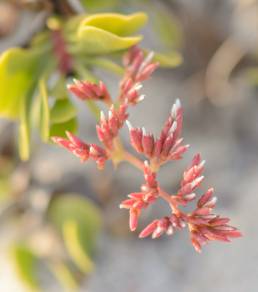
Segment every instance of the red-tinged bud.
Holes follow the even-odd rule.
[[[193,190],[200,186],[200,185],[204,178],[204,176],[199,176],[201,177],[198,177],[192,181],[191,186],[192,184],[192,190]]]
[[[157,227],[158,223],[159,220],[155,220],[147,226],[139,235],[139,238],[143,238],[147,237],[152,234]]]
[[[203,207],[203,208],[196,209],[194,212],[195,215],[209,215],[212,210],[211,208],[207,208]]]
[[[132,208],[131,208],[129,212],[129,226],[131,231],[135,231],[137,227],[138,223],[138,219],[140,214],[140,210]]]
[[[201,163],[201,157],[199,153],[197,154],[193,157],[190,167],[189,165],[189,169],[190,168],[195,165],[197,165]]]
[[[124,54],[123,59],[123,65],[125,66],[129,66],[138,54],[143,54],[141,50],[138,46],[134,46],[130,48],[127,52],[127,53]]]
[[[147,134],[144,128],[143,129],[143,133],[142,142],[143,150],[144,154],[148,157],[151,157],[153,152],[154,146],[154,138],[152,134]]]
[[[141,193],[132,193],[127,196],[129,197],[136,200],[142,200],[144,196],[144,193],[140,192]]]
[[[193,246],[195,250],[199,253],[201,253],[202,249],[201,251],[201,245],[198,240],[197,241],[195,237],[192,237],[191,240]]]
[[[72,69],[73,65],[73,61],[71,55],[68,53],[64,37],[62,33],[62,31],[57,29],[57,30],[52,31],[52,35],[53,49],[54,55],[55,55],[58,62],[58,69],[59,69],[61,73],[65,74],[69,73]]]
[[[157,68],[159,65],[159,63],[155,62],[157,63],[152,63],[148,65],[140,72],[136,75],[136,80],[139,82],[141,82],[145,80],[149,79],[152,74]]]
[[[214,192],[214,190],[215,189],[212,188],[208,189],[208,191],[202,195],[200,199],[198,200],[197,205],[199,208],[203,207],[205,204],[211,200]]]
[[[92,82],[88,81],[84,81],[74,80],[74,84],[72,84],[68,85],[68,90],[70,91],[78,97],[83,100],[93,99],[97,100],[101,100],[105,101],[109,103],[111,102],[111,98],[105,85],[101,80],[98,85]]]
[[[134,206],[135,200],[133,199],[126,199],[128,200],[124,200],[119,206],[122,210],[122,208],[128,209],[132,208],[133,204]]]
[[[142,137],[143,136],[142,129],[138,128],[133,128],[130,122],[128,121],[126,121],[127,125],[129,129],[131,145],[133,146],[138,153],[142,153],[143,152]]]
[[[231,220],[228,218],[222,218],[218,216],[215,217],[217,218],[215,218],[210,221],[209,222],[210,225],[213,226],[218,226],[226,224]]]
[[[191,145],[183,145],[185,146],[181,146],[176,149],[176,150],[171,153],[170,152],[169,160],[177,160],[181,159],[183,154],[187,151],[190,146]]]
[[[105,150],[99,146],[95,144],[91,144],[89,154],[91,158],[95,160],[97,164],[99,169],[103,169],[105,163],[108,158],[107,154]]]
[[[191,194],[184,195],[183,198],[185,201],[189,202],[195,199],[196,198],[196,194],[194,193],[189,193]]]
[[[174,228],[181,229],[185,227],[186,225],[183,218],[182,219],[179,215],[173,214],[172,214],[169,219],[171,223]]]
[[[82,162],[86,161],[89,157],[89,145],[85,143],[77,137],[71,133],[67,131],[66,134],[68,138],[68,140],[61,137],[52,137],[52,141],[55,143],[56,143],[65,148],[76,156],[80,158]]]

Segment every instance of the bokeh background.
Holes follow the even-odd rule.
[[[175,190],[183,170],[195,153],[200,152],[206,161],[205,181],[204,187],[214,186],[218,199],[217,212],[231,218],[234,225],[239,227],[244,236],[230,244],[212,243],[205,247],[202,254],[197,254],[192,248],[186,231],[179,232],[171,237],[164,237],[158,240],[139,240],[136,235],[128,232],[127,212],[118,209],[119,202],[130,192],[138,189],[143,179],[138,171],[124,164],[115,171],[109,168],[100,174],[93,164],[81,164],[71,154],[51,145],[39,144],[29,163],[12,163],[12,157],[16,154],[15,135],[15,125],[6,120],[0,119],[0,168],[1,178],[0,187],[1,199],[9,193],[4,177],[11,177],[12,193],[20,197],[24,192],[32,203],[33,209],[26,217],[26,228],[21,230],[21,226],[10,215],[14,206],[1,203],[0,223],[0,292],[26,291],[15,275],[6,248],[19,233],[41,228],[35,212],[42,213],[52,191],[79,192],[92,199],[101,209],[104,225],[98,238],[94,272],[85,278],[79,291],[100,292],[104,291],[121,292],[154,292],[158,291],[197,292],[204,291],[215,292],[241,292],[258,291],[258,226],[257,221],[258,199],[258,35],[258,2],[254,0],[170,0],[154,1],[121,1],[101,1],[104,6],[95,9],[102,11],[111,10],[124,12],[145,11],[150,15],[149,24],[144,30],[144,46],[158,50],[163,46],[174,46],[183,55],[184,61],[178,68],[160,70],[144,85],[145,101],[132,110],[130,118],[133,125],[143,126],[157,134],[167,116],[175,98],[180,98],[185,110],[183,136],[191,146],[184,159],[163,168],[158,179],[169,192]],[[0,6],[0,53],[12,46],[25,45],[35,31],[40,30],[45,16],[43,12],[23,8],[14,1],[1,1]],[[80,107],[81,136],[96,140],[94,128],[95,123],[87,108]],[[43,269],[41,274],[44,291],[63,291]],[[152,218],[167,211],[167,207],[161,204],[158,208],[145,213],[140,226],[145,226]],[[118,79],[99,70],[99,73],[115,95]],[[51,235],[43,229],[38,242],[51,246]],[[123,132],[124,139],[129,142],[126,128]],[[167,22],[160,24],[159,19],[163,16]]]

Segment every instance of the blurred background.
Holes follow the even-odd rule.
[[[258,0],[166,0],[125,1],[113,0],[87,1],[67,1],[79,11],[84,8],[88,12],[110,11],[127,13],[144,10],[149,16],[149,22],[143,31],[144,38],[143,46],[154,50],[175,49],[183,55],[183,63],[175,69],[159,69],[144,86],[145,100],[130,112],[130,119],[134,126],[145,126],[147,130],[158,134],[173,102],[179,97],[185,110],[183,134],[185,141],[192,145],[183,160],[164,167],[159,178],[165,189],[171,192],[176,189],[183,170],[196,152],[200,152],[206,161],[206,166],[204,187],[214,186],[218,199],[217,212],[232,219],[233,225],[239,227],[244,236],[230,244],[212,243],[205,247],[202,253],[198,254],[193,250],[186,231],[179,232],[171,237],[164,237],[158,240],[139,240],[136,234],[128,232],[128,213],[118,208],[119,202],[129,193],[139,189],[142,179],[140,173],[123,163],[115,172],[111,167],[100,173],[92,163],[80,164],[76,158],[59,148],[38,143],[29,162],[21,163],[17,156],[15,137],[16,124],[0,118],[0,291],[9,292],[28,291],[19,278],[33,278],[32,256],[28,256],[29,250],[9,254],[9,247],[22,238],[30,237],[30,246],[51,263],[57,264],[63,245],[49,224],[45,224],[46,212],[53,198],[63,193],[77,193],[91,200],[98,210],[102,225],[97,238],[96,249],[93,259],[95,269],[80,278],[81,285],[77,288],[66,288],[70,291],[154,292],[158,291],[197,292],[203,291],[216,292],[241,292],[258,290],[258,227],[256,213],[258,209],[258,17]],[[13,46],[26,46],[33,35],[42,29],[47,15],[47,1],[9,1],[0,1],[0,53]],[[80,106],[80,134],[90,140],[95,140],[95,122],[88,109]],[[65,291],[49,272],[45,265],[39,264],[39,280],[43,291]],[[167,206],[160,205],[142,216],[141,227],[145,226],[150,220],[167,211]],[[103,78],[112,92],[116,94],[118,78],[99,70],[97,74]],[[24,259],[28,271],[19,268],[20,276],[14,271],[13,254]],[[57,279],[69,277],[59,265]],[[129,146],[126,128],[122,133]]]

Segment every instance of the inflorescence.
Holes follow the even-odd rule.
[[[173,194],[168,193],[162,188],[157,180],[157,174],[161,166],[173,160],[179,160],[188,149],[190,145],[185,145],[181,136],[183,117],[183,111],[180,101],[176,100],[166,121],[159,137],[155,139],[154,135],[148,132],[143,128],[134,128],[128,120],[128,107],[136,105],[144,99],[144,95],[140,94],[142,82],[148,79],[158,66],[153,60],[153,54],[149,53],[147,57],[139,47],[133,47],[124,55],[123,62],[126,71],[120,84],[120,90],[117,100],[113,101],[104,83],[100,81],[98,84],[87,81],[74,80],[74,84],[67,86],[70,91],[82,100],[94,100],[103,101],[109,109],[107,116],[101,111],[99,122],[96,127],[97,136],[102,146],[86,143],[71,133],[67,131],[67,139],[60,137],[52,137],[53,141],[79,157],[82,162],[92,159],[96,162],[99,169],[104,169],[106,160],[111,160],[115,166],[123,161],[127,161],[143,172],[144,180],[140,191],[129,194],[127,199],[120,203],[120,208],[129,210],[129,226],[131,231],[135,231],[142,211],[160,199],[166,200],[170,207],[170,213],[164,217],[153,221],[139,234],[140,238],[148,237],[157,238],[164,234],[171,235],[176,231],[188,227],[192,244],[196,251],[200,252],[204,244],[214,240],[228,242],[233,238],[240,237],[241,233],[236,228],[229,225],[229,219],[213,213],[217,199],[213,194],[215,189],[210,188],[197,200],[197,191],[204,179],[203,173],[205,163],[199,154],[195,155],[190,165],[184,172],[177,192]],[[119,132],[126,122],[128,126],[131,144],[135,151],[144,156],[146,160],[141,160],[125,150],[119,136]],[[185,212],[181,209],[193,201],[197,201],[193,212]]]

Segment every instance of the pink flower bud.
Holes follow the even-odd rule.
[[[111,102],[111,98],[105,85],[101,80],[98,85],[92,82],[88,81],[84,81],[74,80],[74,84],[72,84],[68,85],[68,90],[70,91],[78,97],[83,100],[93,99],[98,100],[102,100],[107,102]]]
[[[138,223],[138,220],[140,213],[139,209],[137,209],[131,208],[129,212],[129,217],[130,215],[129,222],[129,226],[131,231],[135,231],[137,227]]]
[[[67,131],[66,134],[68,138],[68,140],[61,137],[52,137],[52,141],[67,149],[67,150],[71,152],[76,156],[80,158],[82,162],[86,161],[89,157],[89,145],[85,143],[77,137],[71,133]]]
[[[142,142],[143,150],[144,154],[148,157],[151,157],[153,152],[154,146],[154,138],[152,134],[147,134],[144,129],[142,138]]]
[[[95,144],[91,144],[89,154],[91,158],[95,160],[97,164],[99,169],[103,169],[105,163],[108,158],[107,154],[105,150],[99,146]]]
[[[139,238],[143,238],[147,237],[154,232],[155,229],[157,228],[158,220],[155,220],[147,226],[139,235]]]

